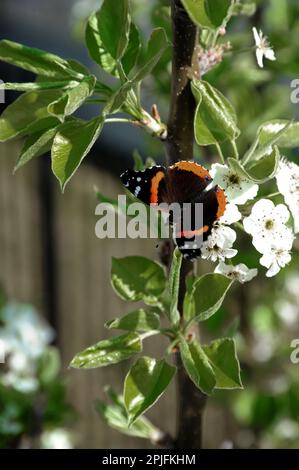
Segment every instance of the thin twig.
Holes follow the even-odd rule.
[[[230,143],[231,141],[231,145],[233,149],[234,155],[234,156],[238,161],[239,157],[239,153],[235,140],[231,140]]]
[[[217,142],[215,145],[219,156],[222,163],[225,164],[225,160],[221,147]]]

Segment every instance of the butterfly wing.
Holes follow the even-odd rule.
[[[198,164],[193,162],[181,161],[169,167],[167,170],[161,166],[153,166],[142,171],[126,170],[121,176],[121,180],[124,185],[133,195],[146,204],[177,203],[183,208],[183,203],[191,203],[188,215],[191,220],[189,231],[177,231],[175,236],[178,247],[185,257],[189,259],[194,259],[201,255],[201,242],[206,240],[211,232],[214,223],[223,215],[226,204],[226,199],[224,191],[220,188],[216,186],[210,189],[206,188],[211,184],[212,179],[209,173],[205,168]],[[182,219],[187,216],[184,208],[178,216],[170,214],[170,222],[182,228]],[[199,225],[195,213],[197,203],[202,203],[202,219]]]
[[[120,177],[123,184],[136,198],[149,205],[152,204],[160,204],[161,202],[165,202],[166,194],[166,169],[161,166],[153,166],[142,171],[126,170]]]
[[[191,229],[187,232],[181,232],[176,235],[176,243],[186,259],[195,259],[201,255],[201,248],[202,242],[206,241],[212,230],[214,224],[224,213],[226,205],[226,198],[224,190],[217,186],[216,186],[202,193],[197,201],[202,204],[202,222],[199,227],[195,225],[192,219],[193,227],[191,224]]]
[[[167,177],[168,175],[168,195],[169,203],[176,202],[180,203],[195,202],[201,194],[212,181],[212,178],[207,170],[200,165],[194,162],[181,161],[168,168]]]
[[[170,203],[174,202],[179,203],[181,207],[181,211],[178,215],[172,214],[172,219],[174,224],[176,241],[179,248],[185,255],[192,253],[196,256],[200,256],[200,249],[205,233],[210,229],[204,222],[203,206],[199,207],[197,204],[212,181],[212,178],[207,170],[202,166],[194,162],[185,161],[181,161],[169,167],[168,171],[169,187],[168,196]]]

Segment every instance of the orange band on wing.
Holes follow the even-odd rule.
[[[210,228],[206,225],[199,229],[192,231],[193,230],[180,232],[177,235],[176,233],[177,238],[181,238],[182,237],[187,238],[191,238],[191,237],[200,235],[208,231],[209,229]]]
[[[226,206],[226,198],[224,190],[220,188],[217,188],[216,195],[218,203],[218,209],[216,217],[217,217],[217,220],[224,214]]]
[[[157,204],[158,202],[158,197],[159,185],[161,181],[165,176],[164,172],[163,171],[159,171],[152,179],[151,182],[150,201],[151,204]]]
[[[198,176],[202,178],[209,177],[212,179],[209,173],[205,168],[198,164],[194,162],[182,161],[180,161],[170,167],[172,169],[176,168],[180,170],[190,171]]]

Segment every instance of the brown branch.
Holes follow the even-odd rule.
[[[180,0],[171,0],[172,16],[173,46],[172,78],[170,112],[168,122],[168,136],[165,144],[167,164],[170,165],[180,160],[193,160],[195,101],[191,91],[190,80],[190,71],[195,53],[197,34],[197,29],[188,16],[182,5]],[[178,371],[178,409],[177,432],[175,447],[179,449],[195,449],[201,448],[203,419],[203,414],[206,398],[195,386],[186,373],[181,361],[180,355],[176,353],[176,360]],[[181,316],[183,315],[183,301],[186,290],[186,278],[192,269],[192,262],[184,260],[181,269],[180,289],[178,306]]]
[[[189,72],[192,65],[197,33],[196,26],[192,23],[182,5],[180,0],[171,0],[172,8],[173,49],[172,74],[171,96],[169,117],[168,122],[168,136],[166,144],[166,153],[168,165],[183,159],[189,160],[193,160],[194,124],[195,101],[192,94],[190,85]]]

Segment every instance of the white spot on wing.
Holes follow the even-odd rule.
[[[141,187],[139,186],[137,186],[135,190],[134,195],[137,197],[141,190]]]

